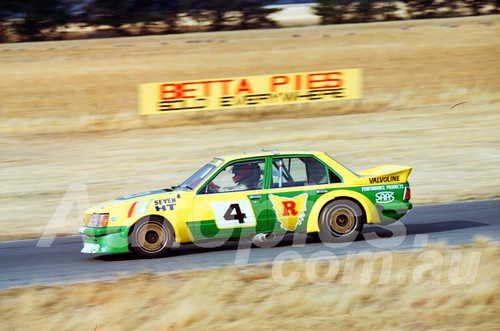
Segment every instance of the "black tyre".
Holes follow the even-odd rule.
[[[350,200],[341,199],[329,202],[322,211],[319,218],[320,239],[324,242],[349,242],[354,241],[361,232],[365,221],[365,217],[361,208],[358,204]]]
[[[172,247],[174,240],[173,230],[170,224],[166,221],[160,218],[154,218],[152,217],[139,220],[134,226],[133,230],[130,236],[130,248],[137,256],[144,258],[157,258],[165,255],[168,250]]]

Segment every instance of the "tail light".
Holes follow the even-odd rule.
[[[402,199],[409,201],[411,198],[411,191],[410,187],[405,187],[404,194],[404,198]]]

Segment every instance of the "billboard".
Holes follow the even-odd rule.
[[[141,115],[162,114],[166,113],[223,109],[319,102],[361,98],[362,80],[362,69],[346,69],[327,71],[266,75],[226,78],[155,83],[147,83],[139,85],[139,111]]]

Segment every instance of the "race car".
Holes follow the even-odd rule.
[[[377,223],[386,224],[397,221],[413,207],[410,201],[411,193],[408,178],[412,168],[405,166],[386,165],[356,173],[335,160],[326,153],[314,151],[264,151],[257,153],[216,157],[178,186],[118,198],[87,209],[82,227],[78,230],[84,237],[83,253],[96,253],[100,254],[132,252],[142,258],[153,258],[163,256],[176,244],[191,243],[213,240],[245,239],[262,241],[266,238],[281,236],[291,233],[318,234],[323,242],[339,242],[352,241],[360,234],[365,223]]]

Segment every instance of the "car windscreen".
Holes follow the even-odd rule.
[[[177,187],[191,190],[193,189],[204,179],[213,172],[216,167],[215,165],[211,164],[207,164],[204,166],[196,172],[185,181]]]

